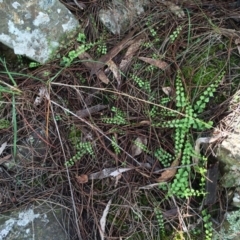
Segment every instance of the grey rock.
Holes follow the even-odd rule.
[[[34,129],[33,130],[29,135],[22,139],[18,141],[17,146],[17,151],[15,159],[11,158],[13,159],[7,161],[2,164],[7,170],[17,171],[17,169],[22,168],[27,165],[34,163],[40,166],[44,166],[45,164],[45,159],[47,155],[48,149],[46,142],[44,142],[45,136],[44,129],[44,125],[43,123],[43,127]]]
[[[35,206],[31,206],[30,208],[24,209],[25,208],[18,209],[12,212],[5,213],[0,215],[0,240],[10,240],[14,239],[23,240],[65,240],[69,239],[68,235],[63,229],[60,223],[62,222],[62,213],[64,210],[59,207],[54,206],[45,204]]]
[[[120,32],[124,32],[128,28],[131,23],[136,17],[144,12],[144,8],[143,7],[150,1],[146,0],[113,0],[109,9],[108,10],[102,9],[99,12],[99,17],[102,23],[114,34],[120,34]]]
[[[222,120],[226,127],[227,127],[226,132],[227,130],[227,137],[218,145],[217,154],[216,152],[217,157],[221,162],[225,164],[224,171],[224,175],[222,179],[222,185],[225,187],[233,187],[240,186],[240,91],[238,91],[233,97],[229,105],[229,115]]]
[[[0,0],[0,42],[1,42],[14,50],[15,54],[24,55],[31,59],[32,59],[43,64],[52,59],[59,48],[61,42],[69,41],[69,37],[76,31],[79,26],[78,22],[67,8],[57,0],[31,0],[27,1],[23,0]]]

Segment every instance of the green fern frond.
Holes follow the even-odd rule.
[[[122,125],[127,124],[127,118],[125,113],[119,109],[115,107],[113,107],[112,106],[111,111],[115,113],[113,117],[109,118],[105,117],[102,118],[102,121],[108,124]]]
[[[226,72],[222,72],[217,78],[214,82],[215,83],[210,84],[210,86],[201,94],[200,98],[196,103],[194,106],[194,109],[196,113],[201,113],[205,108],[207,103],[209,102],[211,96],[212,98],[213,96],[213,94],[216,90],[219,84],[222,80],[225,73]]]
[[[93,156],[94,154],[94,153],[91,142],[80,142],[76,145],[76,149],[77,153],[71,158],[67,161],[65,162],[65,166],[70,167],[72,166],[78,161],[85,155],[88,154]]]

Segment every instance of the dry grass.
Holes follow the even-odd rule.
[[[174,144],[171,130],[152,127],[149,123],[153,120],[145,113],[166,96],[161,89],[169,85],[173,90],[177,68],[183,71],[185,65],[191,63],[195,68],[184,81],[190,99],[192,103],[210,83],[193,82],[193,77],[199,69],[212,64],[211,59],[225,59],[223,66],[227,71],[225,80],[218,90],[220,95],[214,99],[203,114],[205,121],[212,120],[217,124],[221,119],[227,107],[224,103],[236,89],[239,82],[239,68],[230,61],[232,56],[239,55],[232,39],[217,34],[217,28],[228,28],[230,11],[225,4],[207,7],[202,9],[196,4],[184,2],[190,15],[180,19],[171,12],[158,10],[164,7],[157,1],[152,3],[145,15],[131,27],[139,27],[146,37],[146,41],[153,42],[158,37],[161,44],[149,48],[141,47],[134,57],[122,81],[121,87],[117,89],[117,83],[110,74],[111,83],[107,86],[94,77],[90,79],[89,70],[78,61],[65,69],[60,67],[57,61],[33,70],[21,69],[22,75],[13,76],[23,94],[16,97],[18,149],[30,134],[41,140],[40,152],[34,145],[28,148],[28,156],[19,157],[15,168],[11,170],[1,167],[0,178],[1,200],[0,213],[39,201],[53,202],[66,207],[68,222],[64,226],[71,239],[99,239],[100,219],[108,201],[112,199],[106,227],[106,239],[161,239],[161,232],[154,213],[156,204],[163,214],[166,234],[185,232],[189,239],[188,233],[199,217],[202,198],[178,199],[166,197],[166,191],[158,188],[140,190],[139,188],[155,183],[156,176],[153,169],[162,168],[161,164],[152,156],[144,153],[137,157],[132,157],[131,152],[132,141],[140,136],[147,139],[147,147],[152,151],[160,145],[169,153],[174,154]],[[81,133],[80,141],[90,140],[94,150],[94,157],[86,155],[69,168],[64,165],[77,151],[68,137],[72,126]],[[76,176],[87,175],[108,168],[121,166],[134,167],[133,170],[123,173],[117,184],[115,178],[92,180],[82,184],[77,181]],[[137,56],[152,57],[154,53],[169,63],[169,69],[165,71],[158,70],[146,71],[147,64],[137,60]],[[113,113],[110,110],[113,105],[126,113],[128,123],[123,125],[106,124],[101,120],[103,116],[111,117]],[[109,104],[108,108],[87,118],[82,119],[76,115],[77,111],[86,107],[90,101],[90,105]],[[136,74],[150,83],[151,89],[154,89],[155,99],[149,102],[149,95],[137,86],[130,74]],[[0,99],[4,102],[1,106],[1,117],[11,121],[11,94],[3,93]],[[4,154],[10,154],[13,140],[12,127],[0,130],[1,142],[7,141],[9,145]],[[35,106],[34,101],[39,91],[44,86],[48,88],[50,99],[45,98],[39,106]],[[217,221],[221,222],[222,216],[216,213],[227,210],[219,208],[224,203],[219,196],[216,205],[217,210],[207,206]],[[88,8],[84,13],[85,18],[91,13],[96,18],[96,12],[99,7],[96,2],[87,3]],[[86,30],[89,39],[94,40],[101,34],[102,26],[97,22],[99,30],[98,35],[89,25]],[[125,36],[113,36],[109,35],[105,42],[110,49]],[[179,25],[183,29],[175,42],[165,41]],[[113,135],[117,138],[117,142],[122,151],[118,156],[114,151],[111,141]],[[157,30],[156,37],[151,36],[146,23],[150,16],[152,20],[151,27]],[[139,167],[137,163],[151,163],[152,168]],[[0,72],[0,76],[3,81],[9,82],[7,75]],[[120,52],[115,59],[119,63],[124,52]],[[46,70],[51,74],[45,79],[41,74]],[[70,9],[80,16],[80,12],[71,5]],[[97,48],[93,48],[89,52],[93,57]],[[174,100],[166,108],[174,109]],[[167,120],[159,115],[158,122]],[[203,57],[203,49],[209,52]],[[80,77],[86,79],[85,83],[80,81]],[[213,55],[212,49],[219,49]],[[136,70],[136,64],[142,65]],[[148,124],[140,124],[143,120]],[[198,178],[192,184],[197,184]],[[201,229],[201,224],[195,225]],[[217,48],[221,43],[222,49]]]

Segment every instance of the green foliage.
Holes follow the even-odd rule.
[[[77,41],[80,43],[85,44],[86,42],[86,35],[83,33],[79,33],[77,37]]]
[[[22,92],[19,88],[18,90],[17,84],[13,77],[11,72],[9,72],[9,71],[6,64],[5,60],[4,60],[0,58],[0,64],[1,62],[4,68],[5,68],[5,72],[0,72],[1,73],[7,74],[12,83],[12,85],[9,84],[4,81],[3,82],[0,78],[0,96],[1,98],[1,93],[19,94],[23,93]]]
[[[76,162],[80,160],[84,155],[88,154],[93,156],[94,154],[93,148],[92,147],[91,142],[80,142],[75,146],[76,148],[77,153],[71,158],[67,161],[65,162],[65,166],[70,167],[74,165],[75,163]]]
[[[204,130],[212,126],[212,122],[206,123],[201,120],[202,119],[197,118],[197,114],[201,113],[204,109],[205,106],[204,103],[208,102],[219,83],[222,78],[224,73],[220,74],[216,81],[207,88],[204,92],[199,101],[197,101],[197,108],[192,106],[185,92],[180,75],[178,72],[176,79],[176,107],[178,112],[182,113],[180,117],[175,114],[174,119],[161,123],[155,124],[158,126],[171,128],[175,128],[174,143],[175,141],[175,157],[172,159],[181,159],[181,164],[184,166],[191,164],[191,158],[196,154],[190,141],[190,129]],[[180,197],[188,197],[193,195],[197,195],[204,194],[204,190],[194,190],[189,187],[190,167],[183,167],[178,169],[177,173],[171,185],[170,193]],[[204,173],[205,166],[198,169],[201,170],[202,178],[201,185],[204,185],[205,179],[205,171]]]
[[[10,121],[9,121],[5,119],[0,119],[0,129],[5,129],[10,127],[11,125]]]
[[[206,88],[198,100],[194,102],[191,102],[185,90],[180,73],[178,71],[176,78],[176,97],[175,99],[176,107],[175,111],[168,110],[163,108],[159,110],[159,106],[153,105],[147,115],[154,121],[158,116],[171,118],[173,120],[161,121],[156,124],[152,123],[152,126],[175,129],[174,136],[174,156],[160,148],[155,151],[154,155],[161,163],[165,167],[169,167],[174,160],[179,160],[182,166],[178,169],[174,179],[170,186],[169,193],[176,196],[181,197],[197,196],[205,194],[204,189],[206,169],[205,163],[201,162],[202,165],[197,167],[196,170],[201,176],[199,189],[197,190],[192,189],[190,185],[191,171],[190,165],[192,161],[192,157],[197,156],[190,140],[191,138],[190,130],[195,129],[198,131],[202,131],[212,127],[212,122],[205,122],[198,117],[199,114],[203,112],[206,106],[213,94],[215,92],[225,73],[223,72]],[[151,96],[151,87],[149,81],[146,81],[134,74],[131,75],[133,80],[138,86],[142,90]],[[107,122],[118,124],[122,122],[124,124],[122,120],[123,113],[119,113],[120,116],[118,120],[115,117]],[[134,143],[137,145],[145,152],[149,154],[150,152],[144,144],[143,146],[139,143]],[[159,102],[164,106],[171,100],[170,96]],[[176,32],[179,33],[181,28]],[[200,155],[198,158],[203,159]]]
[[[149,34],[153,39],[153,41],[149,42],[148,41],[149,45],[147,46],[145,42],[145,45],[147,47],[153,46],[152,45],[157,43],[161,41],[160,40],[157,36],[158,27],[155,28],[153,27],[154,23],[153,19],[150,17],[148,17],[148,19],[146,23],[147,29],[148,27]]]
[[[111,110],[114,114],[114,116],[110,118],[103,117],[102,120],[104,122],[108,124],[110,124],[123,125],[127,123],[127,118],[125,113],[119,109],[115,107],[112,107]]]
[[[75,59],[81,54],[85,52],[95,45],[92,43],[86,43],[86,37],[84,33],[79,33],[77,39],[77,40],[80,44],[76,50],[73,50],[68,53],[68,57],[63,57],[62,60],[62,64],[67,67],[71,65],[71,64],[74,60]]]
[[[102,42],[103,43],[99,43],[97,47],[97,52],[101,55],[105,55],[107,52],[107,48],[106,43]]]
[[[174,155],[173,157],[172,155],[161,148],[160,148],[156,150],[155,149],[154,155],[160,162],[164,167],[169,167],[174,159]]]
[[[145,81],[136,75],[132,74],[131,76],[133,80],[139,87],[141,89],[145,91],[147,91],[147,93],[150,93],[150,85],[149,81]]]
[[[138,141],[133,141],[133,143],[146,153],[149,154],[150,152],[145,144],[142,143]]]
[[[142,43],[143,47],[148,48],[149,48],[153,47],[153,43],[151,42],[146,42]]]
[[[69,135],[68,133],[68,138],[73,146],[77,146],[78,143],[81,136],[81,131],[74,126],[76,125],[71,125]],[[54,117],[56,118],[60,115],[56,116]]]
[[[61,115],[55,115],[54,117],[56,121],[58,121],[62,120],[62,119]]]
[[[211,240],[212,238],[212,231],[213,231],[211,219],[211,215],[207,213],[207,210],[203,210],[202,213],[203,220],[205,232],[205,239],[207,240]]]
[[[30,62],[29,64],[29,68],[34,68],[40,66],[41,66],[41,64],[36,62]]]
[[[173,32],[169,37],[172,44],[177,38],[182,30],[182,27],[180,26],[178,26],[174,32],[173,30]]]
[[[160,234],[161,238],[164,238],[166,235],[164,224],[164,221],[163,216],[159,208],[157,207],[155,207],[154,210],[154,212],[156,216],[158,224],[160,230]]]
[[[203,99],[201,95],[199,102],[198,100],[198,107],[196,112],[195,110],[186,95],[182,82],[180,75],[178,74],[176,78],[176,103],[177,111],[178,111],[184,114],[184,117],[179,119],[179,118],[170,121],[164,122],[166,123],[161,124],[162,127],[179,128],[178,132],[176,133],[184,138],[185,134],[189,131],[189,129],[193,128],[197,130],[204,130],[210,128],[211,128],[212,124],[211,122],[206,123],[203,121],[197,118],[197,114],[202,112],[204,110],[202,100],[205,104],[207,98],[207,101],[209,101],[209,97],[212,96],[213,92],[217,89],[215,88],[217,87],[212,88],[209,87],[204,93],[205,94]],[[179,140],[179,144],[183,144],[183,141],[179,139],[178,135],[176,140]],[[216,84],[212,84],[215,86],[219,83],[219,79]],[[210,96],[206,95],[207,92]]]
[[[217,82],[216,78],[218,78],[220,73],[225,69],[226,62],[224,58],[218,56],[218,52],[223,52],[224,45],[222,41],[217,42],[215,41],[211,41],[206,45],[204,38],[198,38],[194,44],[199,48],[201,48],[201,44],[205,45],[204,46],[202,52],[196,55],[194,51],[187,56],[187,62],[181,67],[182,73],[188,84],[191,82],[191,94],[193,99],[199,94],[199,90],[205,88],[213,82]],[[215,101],[220,100],[221,102],[223,101],[217,98],[222,97],[221,94],[219,96],[215,96]],[[231,65],[233,57],[231,55],[230,63]]]
[[[210,84],[206,90],[201,94],[200,98],[196,103],[194,106],[194,108],[195,112],[200,113],[205,109],[206,105],[209,101],[210,97],[213,97],[213,93],[217,90],[216,89],[221,81],[222,81],[223,75],[224,77],[225,72],[222,72],[217,78],[214,82],[215,83]]]
[[[148,113],[148,117],[150,118],[154,118],[153,119],[157,116],[158,112],[158,107],[154,105]]]
[[[16,100],[15,95],[17,94],[21,94],[22,92],[18,87],[16,82],[12,75],[13,74],[9,71],[5,61],[1,58],[0,57],[0,62],[1,62],[5,70],[4,74],[5,73],[8,76],[11,81],[13,86],[12,86],[4,81],[1,81],[0,79],[0,83],[4,85],[6,87],[4,87],[0,85],[0,99],[1,97],[1,92],[7,92],[12,94],[12,116],[13,134],[13,156],[15,159],[17,152],[17,121],[16,104]]]
[[[115,152],[117,155],[121,153],[121,150],[118,145],[117,142],[116,138],[113,136],[112,139],[112,143],[111,141],[112,147],[113,147]]]
[[[193,195],[194,191],[192,188],[190,191],[189,186],[189,178],[190,168],[180,168],[175,176],[175,177],[171,185],[170,194],[172,194],[176,196],[183,197],[188,197],[192,195]]]

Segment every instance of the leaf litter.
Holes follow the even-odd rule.
[[[93,239],[93,226],[98,228],[102,239],[107,238],[113,238],[120,239],[123,235],[129,237],[140,228],[144,230],[140,233],[145,237],[149,233],[146,229],[160,230],[153,216],[153,201],[158,201],[159,207],[163,208],[170,205],[174,206],[169,211],[176,213],[175,209],[186,210],[179,203],[170,199],[164,201],[166,192],[159,187],[164,185],[173,178],[180,163],[178,159],[173,162],[169,168],[155,171],[153,164],[159,161],[141,149],[140,145],[147,145],[146,139],[150,139],[148,145],[158,146],[161,139],[165,140],[164,144],[168,147],[167,133],[152,127],[152,119],[147,117],[144,112],[148,99],[143,91],[137,94],[136,87],[129,76],[123,76],[127,71],[131,71],[132,63],[139,62],[157,67],[159,70],[155,76],[142,74],[142,78],[149,80],[155,90],[160,88],[169,97],[174,94],[174,87],[164,87],[167,80],[174,81],[171,71],[175,71],[171,63],[179,64],[179,60],[174,57],[176,53],[185,43],[183,38],[175,44],[169,44],[167,36],[173,25],[182,25],[189,24],[182,7],[167,1],[158,5],[164,5],[174,13],[167,15],[167,11],[157,12],[157,19],[162,18],[159,22],[152,24],[158,27],[162,45],[157,49],[142,50],[143,43],[148,41],[145,30],[135,28],[128,36],[118,43],[106,54],[100,58],[94,57],[94,52],[80,54],[78,63],[64,70],[51,85],[51,112],[63,114],[65,118],[55,121],[56,125],[51,125],[49,129],[50,137],[54,146],[51,150],[46,169],[32,161],[31,165],[23,165],[23,169],[19,176],[24,182],[31,181],[32,186],[24,185],[23,190],[18,196],[25,196],[25,192],[34,192],[32,187],[35,183],[32,179],[40,182],[38,190],[31,198],[43,200],[46,195],[47,185],[42,188],[41,176],[51,176],[48,190],[51,196],[62,204],[66,203],[75,207],[76,211],[75,215],[76,223],[75,230],[80,226],[84,239]],[[23,104],[16,106],[24,120],[18,133],[25,134],[33,130],[28,125],[36,125],[41,119],[45,120],[46,111],[44,98],[49,100],[48,91],[44,84],[39,89],[38,95],[33,105],[38,106],[39,112],[29,110],[29,100],[33,101],[36,94],[36,82],[26,84],[24,79],[22,87],[31,90],[34,94],[26,97],[26,103],[23,98],[19,100]],[[74,124],[82,131],[78,141],[91,141],[97,156],[78,159],[73,167],[66,170],[63,163],[70,158],[74,151],[73,146],[69,144],[67,132],[69,125]],[[118,126],[114,123],[109,126],[101,121],[101,114],[106,114],[110,118],[112,113],[106,110],[113,105],[129,112],[130,123],[135,121],[136,125],[130,125]],[[232,37],[238,47],[239,41],[239,32],[224,28],[219,28],[218,36]],[[117,136],[117,144],[124,150],[119,154],[115,153],[110,140],[113,135]],[[64,108],[54,104],[57,95],[61,95],[61,98],[69,101]],[[156,51],[165,57],[160,60],[153,59],[150,54]],[[5,196],[4,207],[9,208],[11,201],[11,197]],[[86,86],[79,82],[79,75],[82,71],[86,81]],[[26,169],[34,172],[30,179],[26,179],[25,173]],[[92,136],[87,139],[83,129],[87,127]],[[19,197],[18,204],[26,204],[27,200]],[[166,210],[162,209],[166,222],[170,222],[170,217],[165,215]],[[91,95],[92,97],[90,103],[86,105],[83,99],[87,99]],[[8,155],[0,159],[0,165],[4,161],[12,155]],[[192,26],[199,25],[197,18],[193,19]],[[119,225],[115,225],[110,220],[114,216]],[[115,79],[119,87],[118,91],[114,92]],[[187,211],[191,210],[190,200],[186,204]],[[131,161],[130,155],[136,158],[138,163]],[[175,225],[176,217],[171,223],[175,228],[181,225]],[[80,89],[81,94],[75,95],[74,90]],[[59,71],[58,67],[51,65],[52,70]],[[33,174],[38,171],[42,171],[39,177]],[[133,218],[129,209],[138,216]],[[132,143],[133,139],[140,144],[139,146]],[[153,159],[153,163],[146,162],[148,158]],[[145,27],[141,20],[137,25]],[[105,72],[105,66],[109,70],[112,74]],[[86,3],[87,7],[81,10],[87,11],[89,3]],[[204,34],[209,30],[203,26]],[[135,70],[141,74],[142,68]],[[71,180],[66,184],[66,177]],[[148,138],[135,137],[141,135]],[[124,223],[131,223],[131,229],[128,225]],[[91,74],[86,74],[86,68]],[[119,35],[113,42],[118,41]],[[69,111],[62,110],[69,107]],[[82,119],[91,116],[91,119]],[[113,45],[109,39],[110,47]],[[116,184],[111,184],[114,179]],[[151,221],[146,219],[151,216]],[[102,132],[96,132],[98,128]],[[74,191],[70,197],[70,191]],[[61,149],[59,142],[63,145]],[[145,221],[141,216],[146,217]],[[11,185],[12,190],[15,185]]]

